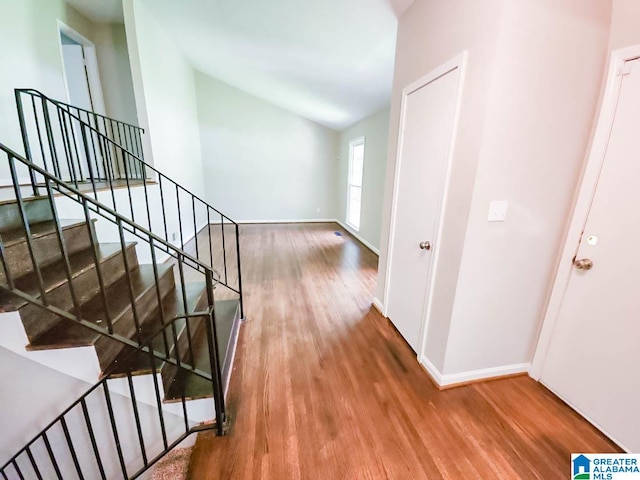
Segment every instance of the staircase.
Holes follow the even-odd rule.
[[[12,196],[0,203],[0,310],[8,316],[0,325],[0,344],[11,336],[2,334],[2,328],[18,329],[26,342],[23,353],[49,351],[47,365],[94,384],[0,468],[1,478],[136,478],[192,433],[210,428],[222,435],[226,429],[225,398],[240,320],[243,316],[238,225],[211,206],[146,163],[142,157],[141,129],[55,101],[34,90],[15,90],[27,159],[1,144],[0,153],[7,160],[13,183]],[[82,365],[69,365],[64,352],[82,349]]]

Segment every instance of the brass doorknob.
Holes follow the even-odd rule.
[[[575,268],[581,270],[590,270],[593,266],[593,262],[591,259],[585,258],[583,259],[575,259],[573,263],[574,263]]]
[[[419,247],[424,250],[430,250],[431,248],[431,243],[428,241],[422,241],[424,242],[420,242]]]

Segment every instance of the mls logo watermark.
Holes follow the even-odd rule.
[[[576,480],[628,480],[635,479],[640,480],[640,455],[634,454],[571,454],[571,479]]]

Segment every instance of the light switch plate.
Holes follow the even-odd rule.
[[[490,204],[488,216],[488,221],[491,222],[505,221],[507,213],[508,207],[508,201],[491,201]]]

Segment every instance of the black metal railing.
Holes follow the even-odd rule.
[[[143,160],[142,151],[142,129],[106,118],[52,99],[33,89],[16,89],[15,93],[26,158],[34,165],[117,211],[136,224],[152,232],[164,242],[178,247],[185,257],[197,260],[192,266],[200,271],[203,266],[215,272],[217,282],[238,295],[241,315],[244,319],[240,254],[239,225],[221,212]],[[31,187],[34,195],[38,195],[44,183],[42,175],[32,168],[22,183]]]
[[[222,285],[212,266],[125,216],[89,192],[82,192],[76,183],[68,183],[1,144],[0,150],[6,158],[12,179],[19,220],[30,259],[28,273],[38,287],[29,292],[22,288],[18,278],[26,272],[17,272],[0,240],[0,257],[3,273],[0,288],[42,309],[41,322],[65,320],[81,326],[120,346],[120,353],[126,356],[145,355],[154,384],[152,405],[157,413],[162,442],[153,455],[145,441],[155,437],[142,427],[138,397],[140,388],[133,379],[132,368],[114,373],[116,367],[128,364],[122,359],[110,362],[103,379],[69,407],[0,469],[4,478],[69,478],[61,472],[62,466],[71,467],[80,478],[107,478],[101,450],[96,444],[95,421],[88,403],[97,395],[103,395],[113,443],[108,448],[115,454],[124,478],[135,478],[186,436],[204,428],[215,428],[219,434],[223,433],[226,417],[215,309],[214,287]],[[184,386],[191,375],[209,384],[216,422],[210,425],[197,425],[190,419],[185,388],[178,388],[178,399],[182,405],[180,416],[185,426],[172,439],[168,439],[157,373],[168,376],[168,382]],[[93,297],[99,300],[100,321],[91,317],[86,306],[88,282],[80,283],[74,278],[71,266],[70,240],[63,235],[58,209],[61,200],[70,202],[86,223],[95,272]],[[59,253],[56,259],[66,278],[64,295],[54,294],[46,287],[52,260],[42,262],[26,209],[27,196],[37,196],[48,201]],[[126,376],[142,464],[132,467],[118,432],[123,413],[112,404],[109,383],[116,373]],[[98,252],[99,246],[91,223],[95,217],[116,230],[123,264],[122,275],[110,279],[102,270]],[[150,289],[142,309],[134,291],[133,265],[127,259],[128,240],[136,239],[138,255],[146,252],[151,260],[154,289]],[[161,273],[157,255],[164,254],[173,260],[178,268],[178,289],[172,317],[167,319],[167,290],[163,291],[161,285],[175,281],[173,271]],[[127,286],[128,298],[123,299],[127,314],[114,318],[110,310],[115,282]],[[194,300],[187,297],[187,269],[193,279],[204,285],[203,298]],[[92,449],[97,470],[93,471],[86,464],[87,455],[78,451],[81,446]],[[31,181],[23,188],[20,182],[20,171]],[[60,441],[53,443],[54,430]]]

